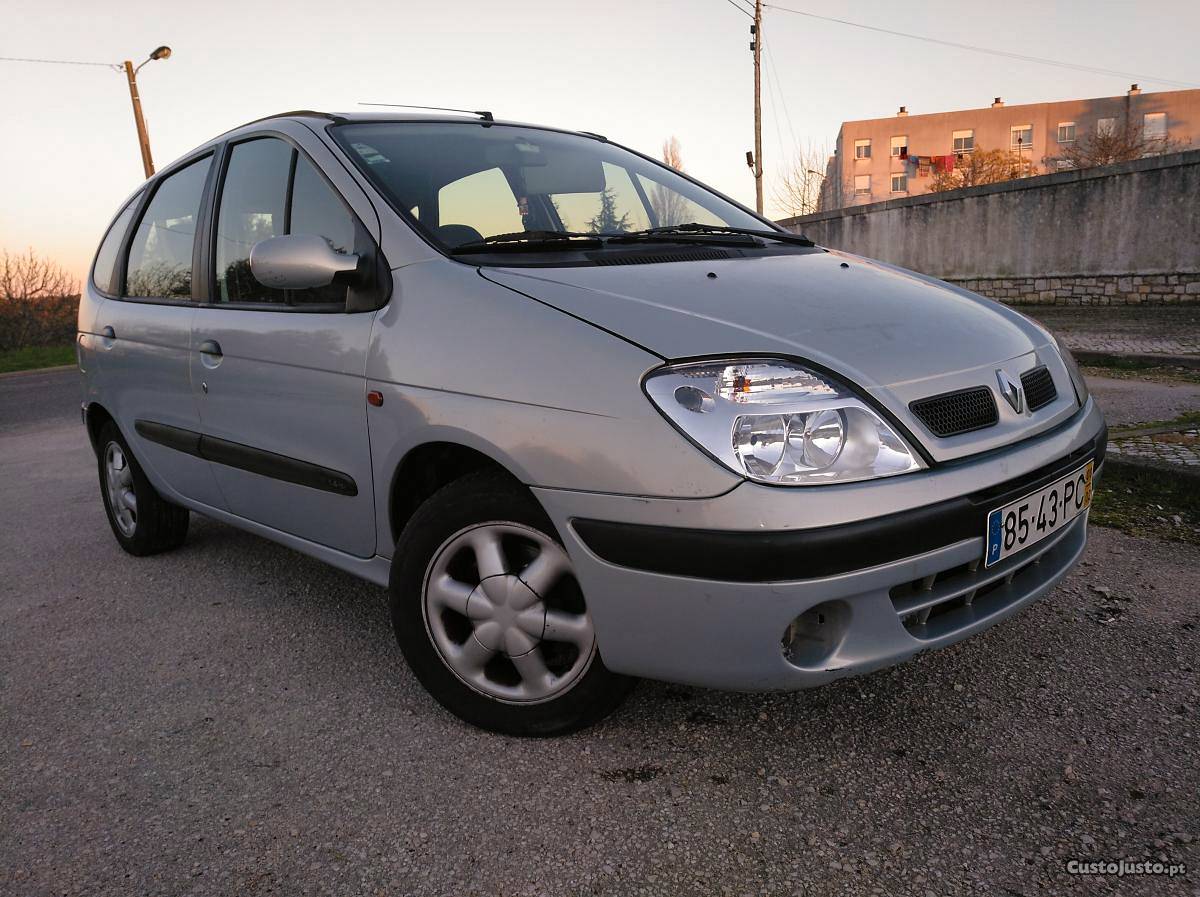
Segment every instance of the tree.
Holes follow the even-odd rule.
[[[1109,128],[1098,128],[1071,144],[1063,145],[1060,158],[1051,161],[1062,161],[1072,168],[1085,168],[1134,160],[1146,156],[1174,151],[1179,143],[1165,137],[1147,137],[1141,124],[1126,121]]]
[[[34,250],[30,249],[23,255],[10,254],[6,249],[0,257],[0,302],[9,303],[74,295],[78,295],[78,283],[63,268],[52,261],[38,256]]]
[[[684,170],[680,144],[676,137],[673,135],[664,141],[662,149],[662,156],[664,163],[679,171]]]
[[[1034,170],[1032,160],[1002,149],[976,151],[957,155],[953,170],[933,171],[929,192],[943,192],[960,188],[1001,182],[1012,179],[1032,175]]]
[[[686,223],[686,200],[677,192],[661,184],[654,183],[650,191],[649,200],[659,226],[670,226]],[[678,171],[684,170],[680,145],[676,136],[671,136],[662,145],[662,158],[664,163]]]
[[[598,212],[588,223],[588,227],[592,232],[601,234],[614,233],[621,233],[629,230],[629,216],[627,212],[618,217],[615,193],[612,187],[607,187],[600,193],[600,208]]]
[[[74,335],[79,296],[77,280],[51,260],[40,257],[31,249],[21,256],[7,251],[0,254],[0,349],[69,342]]]
[[[809,143],[796,150],[791,160],[780,172],[772,187],[772,199],[780,213],[785,217],[795,217],[817,212],[829,154],[825,147]]]

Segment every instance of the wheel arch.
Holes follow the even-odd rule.
[[[112,423],[119,428],[113,415],[99,402],[91,402],[86,406],[85,423],[89,440],[94,450],[98,449],[98,441],[100,432],[107,423]]]
[[[525,483],[504,464],[478,448],[447,439],[440,439],[426,442],[410,448],[401,459],[392,475],[388,493],[388,517],[390,541],[393,546],[409,520],[421,504],[441,488],[469,474],[482,470],[491,470],[509,479],[525,488]]]

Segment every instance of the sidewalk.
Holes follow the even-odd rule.
[[[1086,362],[1088,354],[1136,357],[1151,360],[1161,355],[1165,364],[1191,359],[1200,367],[1200,306],[1088,306],[1084,307],[1018,306],[1019,310],[1046,325]]]

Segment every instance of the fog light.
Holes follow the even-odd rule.
[[[785,630],[781,643],[785,659],[794,666],[810,669],[823,667],[841,645],[849,626],[851,615],[850,606],[842,600],[825,602],[816,605],[794,619]]]

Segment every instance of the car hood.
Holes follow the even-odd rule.
[[[837,373],[877,399],[915,432],[935,458],[950,459],[988,450],[1049,429],[1076,411],[1076,403],[1069,376],[1047,332],[1024,316],[971,292],[904,269],[838,252],[816,251],[698,262],[551,268],[484,268],[483,276],[606,330],[670,360],[710,356],[774,355],[811,361]],[[910,401],[981,384],[993,390],[1000,410],[1000,424],[974,433],[938,440],[907,410]],[[1059,398],[1036,414],[1014,412],[1000,399],[996,371],[1002,369],[1014,376],[1044,363],[1053,375]]]

